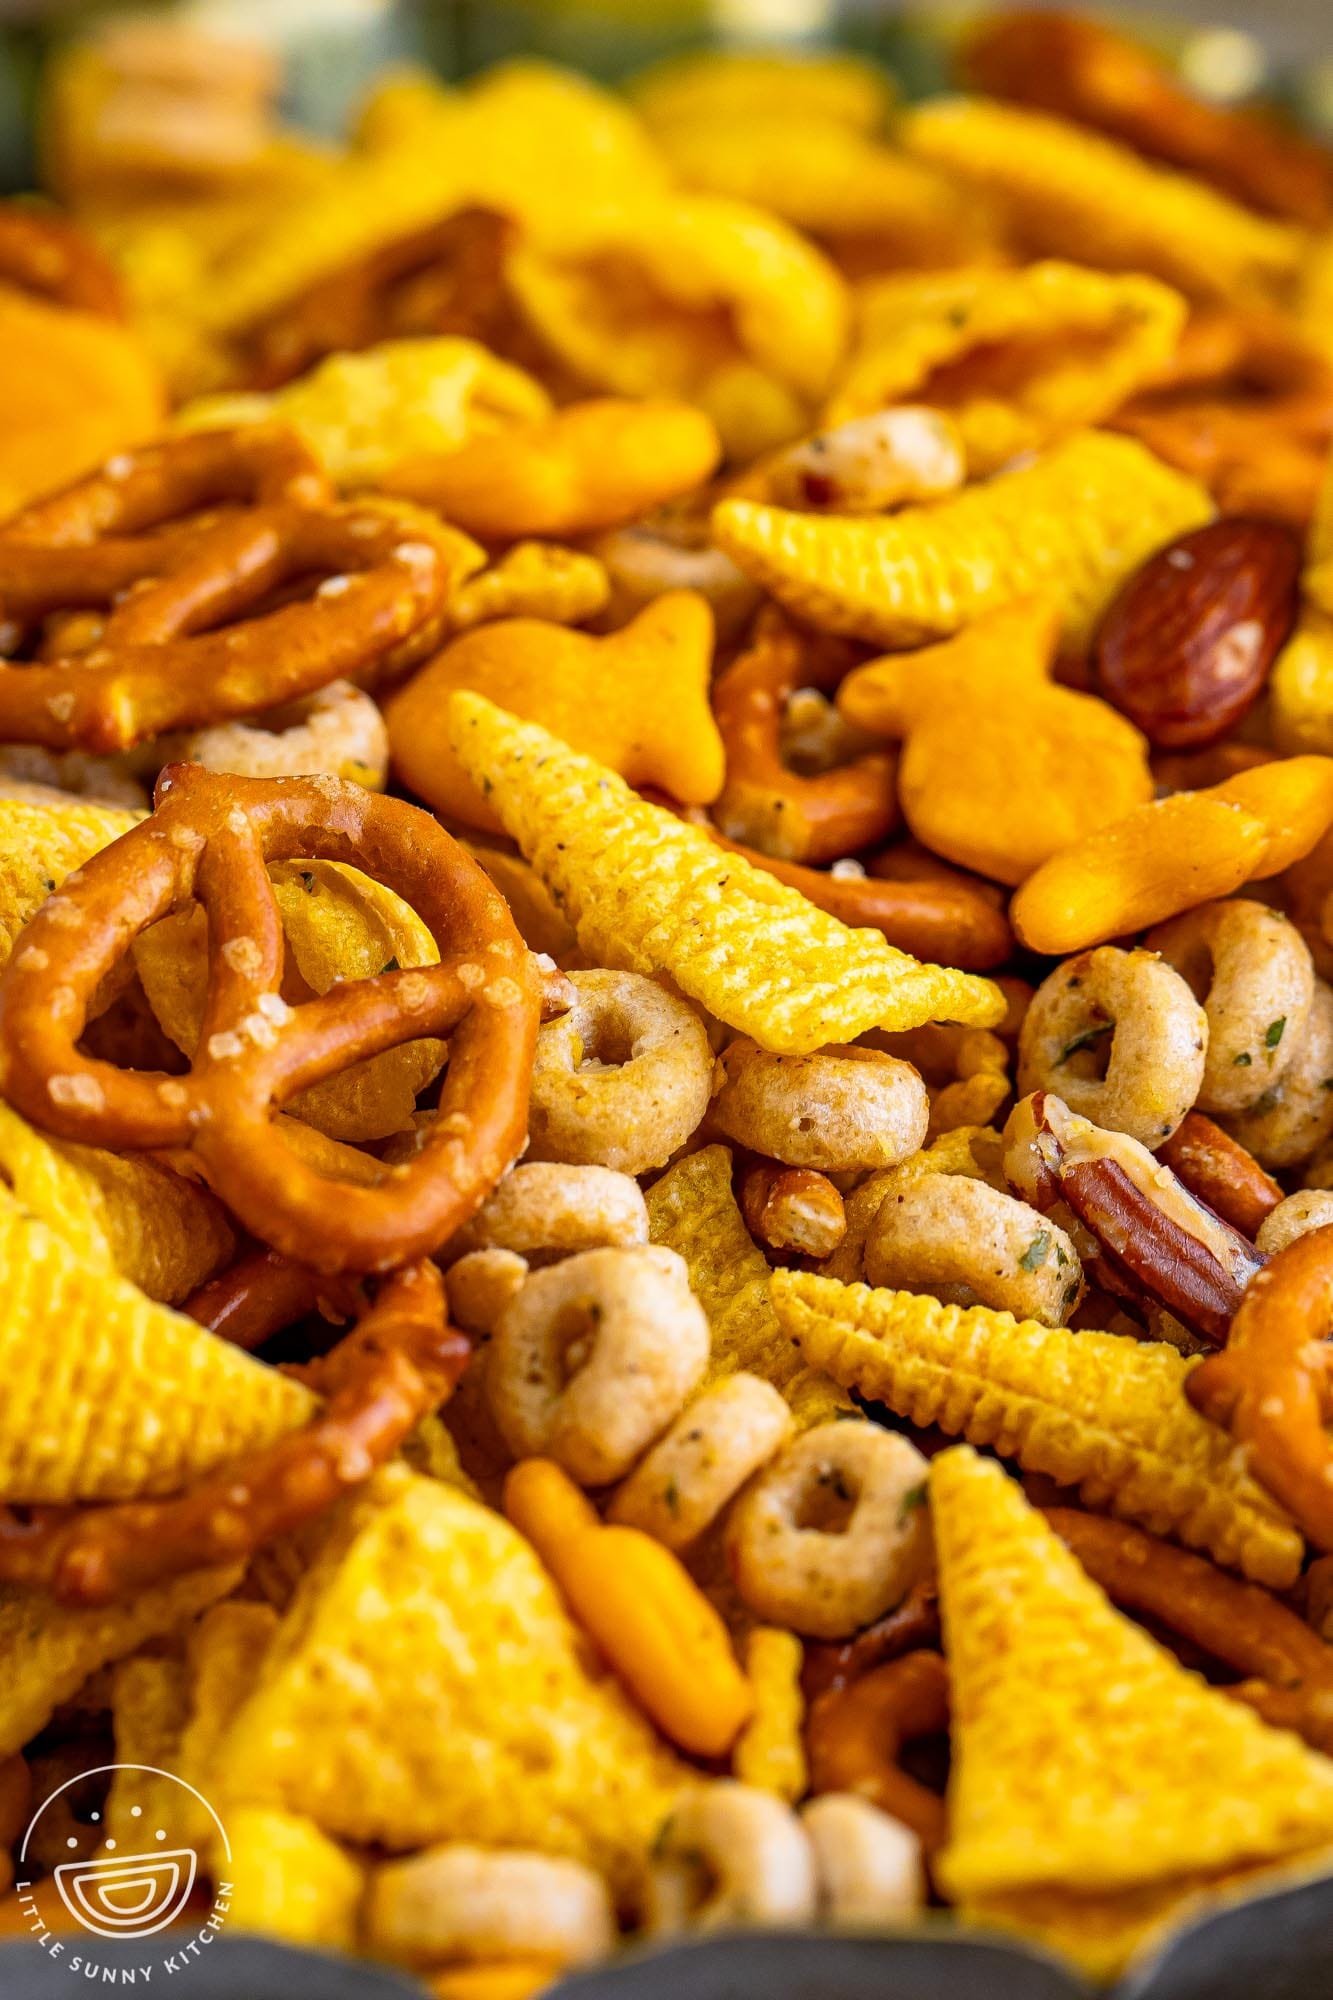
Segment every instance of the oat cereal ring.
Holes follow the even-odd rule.
[[[648,1216],[642,1193],[633,1177],[607,1168],[535,1161],[519,1164],[504,1177],[470,1223],[453,1238],[448,1250],[450,1257],[495,1248],[517,1253],[532,1264],[595,1248],[647,1244]]]
[[[372,1874],[365,1908],[366,1939],[371,1948],[400,1963],[423,1964],[455,1959],[474,1961],[526,1953],[549,1960],[551,1968],[584,1963],[606,1955],[616,1942],[616,1925],[606,1882],[583,1863],[542,1853],[489,1849],[459,1842],[441,1845],[379,1866]]]
[[[952,418],[939,410],[903,404],[850,419],[788,448],[764,468],[763,490],[757,496],[791,508],[847,514],[879,513],[906,503],[936,498],[965,484],[967,464],[961,436]],[[738,485],[732,491],[749,490]]]
[[[445,1272],[445,1285],[450,1321],[474,1335],[489,1336],[503,1312],[517,1295],[529,1275],[529,1266],[525,1258],[514,1251],[497,1247],[488,1247],[467,1252]]]
[[[882,1925],[907,1918],[921,1910],[927,1897],[920,1840],[913,1830],[866,1799],[850,1793],[827,1792],[805,1805],[799,1816],[815,1851],[822,1915],[835,1923]]]
[[[1226,1129],[1265,1167],[1276,1171],[1302,1164],[1323,1145],[1333,1131],[1333,990],[1323,979],[1316,979],[1313,1003],[1304,1032],[1292,1054],[1284,1075],[1248,1110],[1225,1120]]]
[[[928,1092],[912,1066],[876,1050],[835,1043],[807,1057],[770,1054],[742,1037],[731,1043],[719,1059],[720,1086],[712,1108],[717,1128],[739,1144],[785,1164],[838,1172],[890,1167],[918,1151],[925,1139],[929,1115]]]
[[[757,1241],[771,1250],[789,1250],[821,1260],[831,1255],[842,1241],[848,1227],[843,1195],[828,1177],[810,1168],[782,1166],[771,1161],[754,1161],[740,1175],[737,1194],[746,1225]]]
[[[728,1928],[738,1924],[796,1925],[812,1921],[817,1903],[813,1849],[795,1813],[771,1793],[723,1779],[689,1791],[666,1822],[654,1844],[647,1882],[647,1930],[652,1934]]]
[[[1288,1197],[1275,1207],[1260,1227],[1256,1241],[1259,1249],[1267,1256],[1274,1256],[1298,1237],[1333,1223],[1333,1192],[1319,1189],[1302,1189]]]
[[[1204,904],[1150,931],[1143,940],[1183,977],[1204,1007],[1209,1026],[1198,1109],[1213,1114],[1246,1111],[1285,1073],[1303,1036],[1313,1000],[1315,974],[1309,951],[1291,921],[1266,905],[1246,898]]]
[[[866,1281],[873,1286],[929,1293],[944,1303],[967,1307],[979,1303],[1049,1327],[1064,1325],[1083,1292],[1082,1266],[1072,1239],[1048,1216],[981,1181],[947,1174],[925,1174],[884,1198],[868,1231],[863,1255]]]
[[[720,639],[734,638],[744,629],[761,601],[761,591],[726,553],[710,544],[707,521],[677,509],[665,508],[638,523],[597,537],[588,546],[610,578],[617,621],[631,616],[652,598],[678,590],[692,590],[705,598],[712,610]]]
[[[583,1485],[598,1486],[623,1477],[646,1447],[673,1421],[706,1369],[710,1348],[709,1322],[690,1291],[685,1263],[674,1251],[647,1246],[588,1250],[532,1275],[497,1322],[487,1373],[487,1387],[495,1420],[515,1457],[547,1456]]]
[[[1076,1112],[1098,1124],[1127,1133],[1154,1149],[1176,1129],[1197,1097],[1204,1070],[1208,1021],[1182,976],[1147,951],[1102,946],[1066,961],[1050,974],[1033,997],[1020,1032],[1017,1089],[1020,1096],[1044,1087],[1059,1096]]]
[[[299,700],[244,721],[239,720],[192,732],[180,741],[178,760],[202,765],[217,772],[261,778],[330,774],[379,792],[384,789],[388,766],[388,734],[381,711],[369,695],[348,681],[336,681]]]
[[[601,1166],[636,1175],[663,1165],[697,1128],[708,1108],[714,1062],[704,1026],[689,1003],[641,974],[596,968],[571,974],[576,998],[566,1014],[540,1031],[531,1092],[529,1160]]]
[[[834,1422],[806,1430],[765,1470],[733,1507],[727,1526],[727,1556],[733,1579],[746,1605],[762,1619],[823,1640],[845,1638],[898,1603],[929,1561],[930,1537],[924,1498],[925,1459],[906,1438],[867,1422]]]
[[[770,1383],[742,1370],[720,1379],[689,1404],[613,1495],[607,1519],[640,1528],[674,1550],[681,1551],[699,1538],[751,1477],[783,1447],[793,1428],[792,1416],[786,1401]]]

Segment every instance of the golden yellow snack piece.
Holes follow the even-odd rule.
[[[315,1403],[310,1391],[139,1292],[124,1280],[88,1259],[55,1229],[27,1212],[7,1189],[0,1187],[0,1373],[6,1389],[0,1408],[0,1500],[12,1503],[55,1503],[119,1499],[171,1492],[193,1477],[305,1423]]]
[[[1049,596],[1059,605],[1066,641],[1080,646],[1120,582],[1159,546],[1212,517],[1212,502],[1202,485],[1164,465],[1135,440],[1093,431],[1070,437],[1037,460],[928,507],[910,508],[891,518],[850,519],[798,513],[745,500],[724,500],[712,512],[714,538],[727,555],[798,617],[828,630],[891,647],[908,647],[954,633],[992,609],[1027,595]]]
[[[189,1670],[182,1658],[144,1653],[118,1662],[111,1674],[111,1710],[117,1768],[113,1776],[103,1816],[102,1831],[121,1851],[142,1851],[144,1829],[166,1828],[171,1848],[188,1841],[198,1823],[198,1807],[173,1779],[179,1765],[179,1749],[190,1706]]]
[[[410,456],[384,473],[383,488],[437,509],[449,522],[484,541],[504,542],[527,536],[576,537],[623,525],[701,485],[715,469],[721,452],[716,429],[706,416],[687,403],[660,398],[637,400],[606,398],[572,404],[543,419],[477,435],[456,449]]]
[[[177,1304],[230,1260],[236,1241],[223,1206],[205,1190],[142,1154],[121,1154],[46,1138],[26,1123],[12,1108],[0,1101],[0,1174],[20,1205],[64,1235],[89,1265],[116,1272],[154,1300]]]
[[[1084,1502],[1186,1543],[1271,1588],[1287,1588],[1300,1571],[1304,1543],[1291,1521],[1239,1464],[1227,1434],[1200,1417],[1186,1401],[1185,1380],[1196,1364],[1165,1342],[1143,1342],[1100,1332],[1050,1328],[981,1306],[962,1310],[922,1295],[845,1284],[814,1274],[778,1270],[769,1287],[777,1318],[808,1362],[919,1425],[933,1424],[1078,1490]]]
[[[685,803],[708,804],[718,796],[724,780],[725,755],[709,701],[714,639],[713,617],[706,600],[697,593],[677,590],[654,599],[628,625],[601,638],[531,619],[503,620],[457,638],[418,673],[387,707],[392,761],[400,781],[447,817],[492,834],[504,831],[502,819],[464,770],[449,743],[451,697],[460,690],[488,696],[525,721],[534,722],[635,785],[652,785]]]
[[[851,671],[838,691],[838,710],[857,727],[904,742],[897,770],[898,798],[911,833],[933,852],[998,881],[1017,885],[1055,851],[1154,797],[1145,739],[1127,719],[1100,699],[1053,682],[1059,636],[1059,612],[1052,600],[1021,599],[984,615],[954,638],[920,652],[888,656]]]
[[[234,1599],[210,1608],[190,1630],[186,1645],[189,1680],[189,1706],[172,1766],[173,1772],[207,1796],[215,1752],[233,1718],[254,1687],[279,1623],[277,1611],[264,1602]]]
[[[1259,295],[1279,296],[1296,282],[1309,240],[1301,229],[1254,214],[1196,178],[1147,163],[1128,147],[1059,119],[992,100],[939,96],[906,112],[898,127],[901,143],[916,157],[953,174],[997,204],[1027,252],[1060,257],[1111,270],[1146,272],[1173,284],[1192,297],[1251,305]]]
[[[241,1931],[326,1951],[355,1949],[358,1913],[364,1882],[364,1868],[308,1818],[272,1809],[243,1805],[228,1812],[225,1825],[231,1856],[214,1851],[213,1869],[232,1883],[228,1923]]]
[[[587,216],[584,240],[559,252],[523,244],[510,259],[509,277],[522,314],[545,348],[587,388],[620,396],[668,396],[695,403],[712,418],[731,457],[782,443],[798,433],[816,402],[826,393],[845,344],[848,309],[846,286],[838,272],[809,241],[763,209],[713,196],[680,194],[668,200],[621,205]],[[762,397],[763,430],[756,422],[755,394]]]
[[[951,178],[860,131],[834,114],[766,106],[719,118],[710,113],[669,118],[657,127],[658,142],[686,185],[766,208],[817,239],[836,256],[842,246],[864,249],[876,264],[932,267],[966,263],[990,253],[993,234],[985,207]]]
[[[1274,664],[1268,683],[1269,716],[1275,747],[1289,753],[1333,753],[1333,463],[1325,476],[1307,539],[1301,586],[1301,607],[1296,628]]]
[[[939,1017],[989,1026],[1003,1014],[1003,995],[986,979],[919,962],[889,946],[878,932],[848,929],[776,879],[717,847],[706,834],[636,796],[621,779],[533,724],[520,722],[477,695],[456,694],[450,707],[452,749],[569,917],[591,962],[650,974],[667,971],[690,998],[769,1051],[806,1054],[831,1042],[850,1041],[872,1026],[906,1027]]]
[[[560,910],[545,883],[522,857],[500,848],[464,843],[506,900],[521,936],[532,951],[549,955],[567,970],[582,964],[574,931]]]
[[[560,1969],[548,1960],[522,1959],[486,1961],[452,1966],[427,1977],[426,1985],[434,2000],[533,2000],[560,1977]]]
[[[714,49],[666,59],[632,76],[625,89],[634,107],[650,126],[662,127],[683,119],[724,123],[761,112],[775,116],[828,118],[851,130],[870,133],[882,127],[898,95],[892,75],[865,59],[846,53]]]
[[[1034,950],[1060,956],[1148,927],[1205,902],[1230,895],[1244,883],[1276,876],[1312,850],[1333,820],[1333,757],[1301,756],[1262,764],[1206,789],[1177,793],[1142,806],[1051,856],[1025,882],[1012,901],[1010,915],[1018,938]]]
[[[288,947],[282,994],[290,1004],[328,992],[336,981],[372,977],[394,964],[406,968],[438,962],[435,939],[415,912],[391,890],[351,866],[317,860],[274,863],[269,872]],[[444,1055],[439,1041],[423,1039],[368,1059],[292,1098],[286,1110],[328,1137],[349,1143],[384,1138],[409,1128],[417,1096],[438,1073]],[[207,925],[201,908],[194,907],[161,920],[134,941],[134,962],[154,1016],[165,1033],[187,1054],[193,1054],[203,1016],[207,976]]]
[[[266,1661],[264,1675],[225,1737],[214,1765],[217,1792],[308,1817],[327,1835],[403,1851],[447,1839],[534,1848],[587,1861],[623,1888],[633,1878],[685,1775],[611,1678],[592,1678],[588,1653],[535,1554],[502,1518],[442,1483],[393,1467],[340,1510],[293,1601]]]
[[[1044,448],[1063,434],[1104,420],[1172,356],[1187,314],[1185,300],[1171,288],[1141,275],[1110,275],[1054,260],[1014,270],[976,268],[933,274],[892,275],[869,281],[857,292],[857,331],[850,358],[829,402],[826,419],[836,424],[899,403],[922,403],[945,411],[958,423],[973,476],[995,471],[1020,451]]]
[[[6,363],[0,378],[0,521],[36,497],[61,487],[100,464],[108,456],[153,434],[160,426],[165,408],[164,385],[146,345],[130,328],[110,318],[56,305],[6,284],[0,295],[0,350]]]
[[[800,1679],[804,1655],[802,1643],[794,1633],[776,1627],[756,1626],[746,1638],[744,1661],[754,1701],[753,1713],[733,1748],[732,1775],[741,1782],[771,1792],[792,1805],[804,1795],[809,1781],[802,1734],[805,1708]]]
[[[134,1652],[147,1641],[174,1632],[194,1615],[228,1593],[240,1579],[238,1566],[193,1571],[117,1604],[94,1609],[75,1609],[57,1604],[45,1594],[0,1585],[0,1758],[12,1755],[44,1728],[58,1706],[74,1697],[87,1679],[106,1665]]]
[[[294,428],[317,455],[337,484],[349,488],[376,484],[391,467],[422,454],[458,452],[471,439],[542,420],[551,408],[546,392],[534,378],[473,340],[457,337],[390,340],[363,352],[335,354],[289,385],[273,392],[203,397],[185,406],[175,417],[178,428],[207,429],[274,420]]]
[[[711,1145],[674,1162],[646,1191],[650,1240],[678,1252],[687,1262],[690,1287],[709,1318],[712,1342],[707,1382],[741,1369],[757,1375],[784,1391],[803,1370],[803,1363],[775,1317],[768,1293],[769,1265],[748,1232],[732,1187],[732,1152],[724,1145]]]
[[[0,798],[0,965],[8,959],[15,938],[44,900],[72,870],[137,823],[143,814],[84,803],[72,798],[67,805],[48,805]]]
[[[460,586],[450,599],[448,621],[451,632],[463,631],[492,620],[517,617],[535,618],[562,625],[579,625],[603,609],[610,598],[611,585],[607,569],[595,555],[550,542],[519,541],[492,565]]]
[[[1023,1896],[1130,1897],[1133,1920],[1162,1915],[1151,1892],[1173,1884],[1179,1897],[1209,1875],[1284,1860],[1333,1841],[1333,1763],[1204,1682],[1117,1611],[1001,1467],[962,1447],[934,1459],[929,1482],[946,1650],[952,1683],[953,1761],[949,1793],[950,1837],[938,1863],[941,1882],[967,1914],[982,1916],[998,1897],[1015,1912]],[[1104,1976],[1106,1944],[1089,1937],[1084,1948]]]

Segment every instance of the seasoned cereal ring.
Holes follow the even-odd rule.
[[[630,526],[597,537],[587,546],[605,569],[612,586],[613,604],[618,620],[630,617],[652,598],[679,590],[690,590],[704,597],[712,610],[720,639],[733,639],[743,631],[761,601],[761,591],[729,556],[709,542],[707,520],[667,507]]]
[[[365,1908],[366,1942],[374,1949],[401,1963],[424,1964],[451,1959],[474,1961],[523,1953],[548,1959],[552,1967],[584,1963],[608,1954],[616,1941],[616,1926],[607,1885],[601,1876],[580,1862],[546,1854],[449,1843],[379,1865],[372,1873]]]
[[[917,1152],[925,1140],[930,1106],[924,1084],[912,1066],[876,1050],[835,1043],[807,1057],[769,1054],[744,1037],[731,1043],[719,1059],[721,1083],[712,1108],[717,1128],[741,1145],[786,1164],[840,1172],[891,1166]]]
[[[872,1669],[848,1685],[833,1685],[818,1696],[810,1708],[806,1741],[815,1792],[850,1793],[865,1799],[914,1832],[928,1850],[940,1846],[946,1831],[945,1800],[900,1768],[899,1756],[905,1743],[946,1730],[949,1719],[949,1678],[947,1664],[936,1651],[913,1651]]]
[[[847,1225],[844,1198],[830,1179],[812,1168],[784,1167],[769,1161],[754,1161],[742,1171],[737,1192],[740,1206],[750,1233],[770,1250],[789,1249],[820,1260],[832,1254],[844,1237]]]
[[[595,1487],[622,1477],[648,1445],[671,1423],[705,1372],[711,1345],[707,1318],[689,1290],[685,1261],[672,1251],[656,1246],[587,1250],[531,1276],[497,1322],[486,1382],[495,1420],[515,1457],[550,1456],[578,1482]]]
[[[724,1779],[688,1792],[666,1822],[653,1847],[647,1882],[647,1930],[658,1935],[688,1928],[711,1930],[740,1924],[799,1924],[812,1921],[817,1901],[813,1849],[796,1815],[771,1793]]]
[[[540,1031],[531,1094],[529,1159],[602,1166],[637,1175],[663,1165],[697,1128],[709,1106],[713,1060],[704,1026],[690,1004],[641,974],[599,969],[572,973],[575,1001],[566,1013]]]
[[[794,1424],[787,1402],[769,1382],[742,1370],[717,1381],[691,1402],[617,1490],[606,1515],[609,1520],[640,1528],[674,1550],[686,1549],[720,1515],[746,1481],[779,1451],[790,1435]]]
[[[1202,1004],[1208,1021],[1208,1037],[1197,1107],[1210,1114],[1246,1111],[1283,1076],[1305,1031],[1313,999],[1315,974],[1310,952],[1291,921],[1270,907],[1247,898],[1204,904],[1148,932],[1143,947],[1156,952],[1184,978]]]
[[[368,694],[348,681],[335,681],[304,698],[245,721],[238,720],[189,733],[179,743],[179,760],[202,765],[217,772],[260,778],[331,774],[379,792],[384,789],[388,766],[388,736],[381,710]]]
[[[496,1248],[517,1253],[530,1262],[600,1247],[647,1244],[648,1216],[641,1190],[630,1175],[602,1167],[530,1161],[511,1168],[471,1221],[450,1241],[450,1256]]]
[[[1313,1002],[1304,1032],[1293,1051],[1283,1077],[1248,1110],[1225,1119],[1226,1128],[1265,1168],[1280,1170],[1301,1164],[1319,1149],[1333,1132],[1333,987],[1316,978]]]
[[[1206,1016],[1181,975],[1146,951],[1103,946],[1066,961],[1049,975],[1034,995],[1020,1031],[1017,1088],[1020,1097],[1043,1087],[1064,1099],[1071,1109],[1098,1124],[1127,1133],[1152,1149],[1172,1134],[1193,1104],[1203,1076],[1208,1033]]]
[[[913,1830],[864,1798],[850,1793],[827,1792],[807,1803],[799,1816],[815,1851],[822,1915],[836,1923],[883,1924],[911,1916],[922,1908],[927,1896],[920,1841]]]
[[[926,1461],[906,1438],[869,1423],[836,1421],[811,1428],[789,1445],[737,1502],[727,1524],[727,1555],[733,1579],[745,1603],[761,1618],[819,1639],[843,1638],[884,1613],[903,1596],[929,1560],[929,1526],[922,1500]]]
[[[925,1174],[884,1198],[867,1233],[863,1255],[866,1281],[873,1286],[929,1293],[947,1304],[969,1306],[980,1303],[1047,1326],[1064,1325],[1083,1292],[1082,1266],[1072,1239],[1048,1216],[981,1181],[955,1175]]]
[[[949,414],[925,407],[902,404],[849,419],[784,450],[763,468],[763,491],[757,496],[787,507],[844,514],[879,513],[908,502],[931,499],[960,488],[965,482],[967,467],[961,434]]]
[[[1333,1192],[1320,1189],[1302,1189],[1280,1202],[1263,1221],[1256,1238],[1257,1246],[1266,1256],[1273,1256],[1299,1237],[1333,1223]]]
[[[470,1250],[449,1267],[445,1274],[445,1286],[450,1320],[468,1333],[489,1336],[503,1312],[517,1295],[528,1277],[530,1268],[526,1259],[515,1251],[498,1247]]]

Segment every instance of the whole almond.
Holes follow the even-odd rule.
[[[1301,545],[1291,529],[1266,519],[1224,518],[1187,534],[1156,553],[1126,583],[1107,610],[1094,637],[1092,659],[1098,689],[1162,751],[1201,747],[1219,740],[1254,703],[1294,623],[1298,606]]]

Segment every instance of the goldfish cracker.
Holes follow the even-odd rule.
[[[693,592],[671,592],[653,601],[627,626],[602,638],[553,626],[540,619],[505,619],[456,638],[391,701],[388,711],[391,753],[397,773],[414,791],[449,817],[492,834],[505,830],[499,814],[465,772],[448,741],[450,696],[461,690],[501,700],[511,712],[544,727],[637,785],[652,784],[685,803],[706,804],[718,796],[725,775],[722,743],[708,701],[713,642],[713,620],[706,602]],[[669,731],[660,726],[664,713],[673,719]]]
[[[1098,698],[1055,684],[1051,679],[1059,633],[1059,610],[1055,602],[1030,597],[986,614],[950,641],[920,653],[888,657],[852,671],[839,690],[838,707],[851,724],[905,741],[897,770],[900,802],[912,834],[933,852],[990,878],[1015,885],[1069,843],[1153,797],[1146,739],[1125,718]]]
[[[477,437],[451,453],[409,457],[383,474],[383,488],[437,509],[446,519],[485,542],[507,542],[530,536],[575,537],[627,524],[657,506],[693,490],[714,471],[720,452],[716,431],[706,416],[686,403],[659,399],[633,401],[608,398],[574,404],[541,421]]]
[[[1333,821],[1333,757],[1301,756],[1262,764],[1209,788],[1173,795],[1140,807],[1052,856],[1024,882],[1011,904],[1011,918],[1020,940],[1034,950],[1058,956],[1149,926],[1203,903],[1228,896],[1246,882],[1278,875],[1312,850]]]
[[[514,1525],[532,1541],[578,1617],[665,1736],[698,1756],[724,1755],[750,1714],[753,1698],[734,1657],[722,1621],[673,1554],[639,1529],[604,1525],[573,1483],[550,1460],[528,1459],[516,1466],[505,1481],[504,1507]]]

